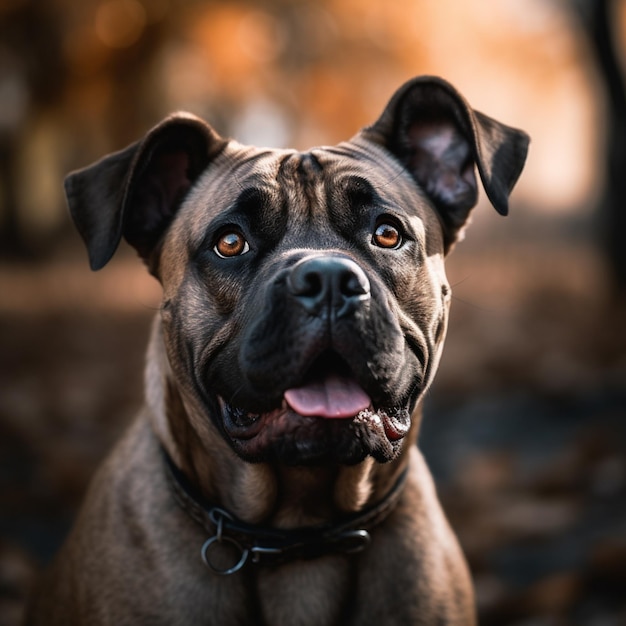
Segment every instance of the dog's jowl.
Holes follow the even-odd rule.
[[[144,408],[95,476],[74,529],[33,596],[28,624],[75,625],[185,625],[342,626],[475,624],[475,608],[468,568],[438,503],[427,467],[415,445],[423,398],[435,374],[445,336],[450,295],[443,261],[458,239],[478,196],[478,179],[495,209],[503,215],[527,154],[528,136],[471,109],[451,85],[437,78],[421,77],[404,84],[394,95],[379,119],[347,142],[304,152],[255,148],[224,139],[202,120],[182,113],[167,118],[138,142],[68,177],[66,187],[71,214],[87,246],[92,269],[100,269],[110,260],[123,236],[134,247],[162,286],[163,296],[148,351]]]

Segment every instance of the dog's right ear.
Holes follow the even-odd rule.
[[[208,165],[223,149],[227,143],[204,121],[190,114],[179,113],[167,118],[148,133],[144,139],[85,168],[72,173],[65,179],[65,190],[71,215],[87,247],[91,269],[100,270],[112,257],[123,236],[138,252],[149,267],[163,235],[191,186]]]

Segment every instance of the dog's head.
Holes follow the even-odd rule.
[[[412,80],[398,90],[377,122],[346,143],[302,152],[254,148],[222,139],[208,124],[190,115],[172,115],[130,147],[68,177],[66,187],[71,213],[88,248],[92,269],[106,265],[123,236],[134,247],[163,286],[162,327],[174,381],[187,405],[213,423],[243,460],[299,463],[355,463],[370,455],[382,462],[396,457],[411,424],[411,413],[432,381],[445,333],[450,293],[443,267],[443,259],[457,240],[477,199],[476,169],[490,201],[499,213],[506,214],[509,194],[524,165],[528,136],[472,110],[451,86],[440,79],[425,77]]]

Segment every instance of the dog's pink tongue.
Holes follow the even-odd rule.
[[[343,418],[354,417],[361,411],[368,408],[371,404],[370,398],[353,380],[336,376],[330,376],[324,380],[309,384],[302,387],[287,390],[284,395],[287,404],[297,413],[304,416],[314,416],[324,418]]]

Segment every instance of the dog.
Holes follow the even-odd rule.
[[[87,247],[92,270],[104,267],[124,237],[162,285],[163,299],[152,330],[145,375],[145,406],[95,476],[73,529],[35,594],[25,622],[30,625],[180,625],[339,626],[476,624],[475,600],[467,564],[439,504],[429,471],[416,445],[423,401],[437,368],[446,330],[451,295],[443,262],[461,236],[478,196],[476,170],[493,208],[506,216],[509,195],[523,168],[529,140],[526,134],[473,110],[455,88],[438,77],[414,77],[398,89],[377,121],[346,142],[303,152],[245,146],[223,138],[202,119],[182,113],[169,116],[135,144],[67,177],[66,192],[71,215]]]

